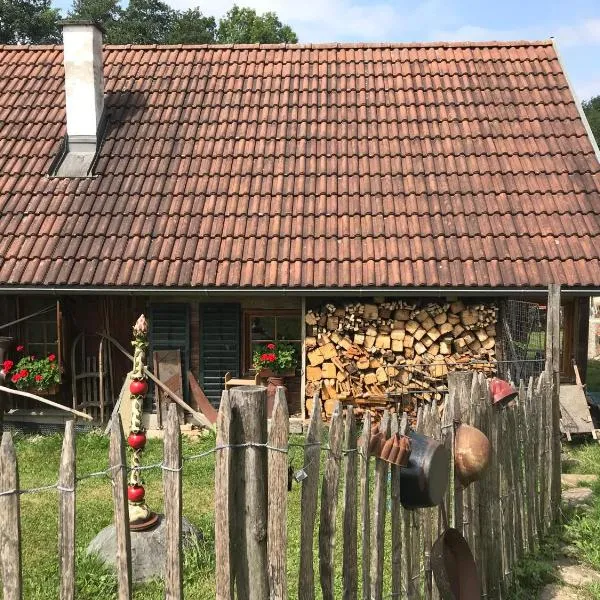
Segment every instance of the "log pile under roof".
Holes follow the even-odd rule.
[[[417,396],[426,400],[440,400],[446,388],[448,371],[469,368],[489,373],[493,371],[496,357],[496,342],[497,306],[493,304],[466,304],[462,301],[439,303],[419,303],[400,300],[374,299],[370,302],[352,302],[337,305],[329,303],[317,309],[309,309],[305,316],[306,388],[307,406],[311,404],[314,393],[318,391],[324,401],[325,411],[329,414],[338,400],[354,403],[359,406],[384,405],[407,396]]]

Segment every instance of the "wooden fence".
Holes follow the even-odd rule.
[[[507,598],[517,560],[535,550],[556,515],[557,432],[553,424],[553,377],[547,373],[520,386],[518,400],[513,407],[500,410],[492,408],[486,379],[479,373],[454,373],[449,376],[449,393],[442,410],[433,404],[420,408],[415,430],[440,440],[452,451],[455,428],[459,422],[474,424],[489,436],[494,453],[486,477],[463,490],[454,480],[452,459],[450,485],[442,507],[406,511],[400,504],[400,468],[368,455],[368,442],[374,417],[365,415],[361,437],[351,408],[336,407],[327,435],[321,421],[320,401],[316,397],[303,449],[303,466],[297,478],[302,480],[299,541],[299,569],[293,569],[287,561],[289,512],[288,501],[289,456],[288,421],[287,405],[282,388],[278,390],[269,432],[267,428],[265,388],[237,388],[224,392],[218,418],[215,477],[215,511],[216,599],[285,600],[290,581],[295,578],[300,600],[343,598],[347,600],[392,598],[438,600],[430,562],[431,546],[445,526],[454,526],[464,533],[476,559],[486,599]],[[0,446],[0,551],[4,600],[16,600],[22,598],[20,502],[17,462],[11,434],[5,432]],[[182,458],[176,405],[170,404],[165,431],[163,469],[167,538],[166,599],[183,598],[182,574],[181,503]],[[59,506],[60,599],[75,598],[75,442],[73,421],[66,425],[58,483]],[[131,557],[126,492],[127,472],[123,432],[118,418],[111,429],[109,474],[112,480],[117,540],[118,599],[129,600],[132,594]],[[408,415],[385,412],[379,428],[388,433],[408,431]]]

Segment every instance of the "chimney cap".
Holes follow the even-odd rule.
[[[106,31],[100,22],[98,21],[86,19],[64,19],[59,22],[60,27],[71,26],[93,26],[97,28],[102,34],[106,34]]]

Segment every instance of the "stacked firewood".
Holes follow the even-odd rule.
[[[321,308],[308,310],[305,317],[306,329],[305,345],[306,359],[306,397],[311,399],[315,392],[319,392],[326,405],[331,407],[339,400],[351,401],[358,405],[388,403],[392,398],[410,394],[419,394],[424,400],[440,400],[446,387],[448,370],[469,368],[490,373],[494,370],[496,337],[497,307],[491,304],[466,304],[461,301],[441,303],[416,303],[399,300],[375,299],[370,303],[356,302],[341,305],[327,304]]]

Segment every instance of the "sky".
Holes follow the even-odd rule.
[[[283,22],[293,27],[301,42],[379,42],[517,40],[527,39],[532,40],[555,38],[562,60],[580,101],[600,94],[600,0],[360,0],[237,0],[238,5],[251,7],[260,12],[275,11]],[[198,6],[204,14],[219,17],[226,13],[234,4],[233,0],[166,0],[173,8],[182,9]],[[68,0],[58,0],[58,7],[66,8],[72,3]]]

